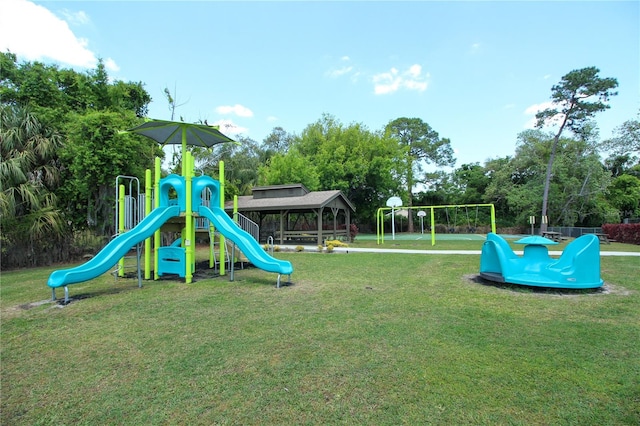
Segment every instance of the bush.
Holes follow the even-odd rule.
[[[348,247],[348,244],[338,240],[326,240],[325,243],[328,247],[328,245],[332,245],[334,247]]]
[[[446,225],[440,224],[436,224],[435,227],[435,232],[439,234],[442,234],[450,232]]]
[[[607,236],[610,240],[614,240],[618,242],[633,244],[640,244],[640,224],[602,224],[602,230]]]
[[[358,227],[354,224],[352,222],[350,225],[350,233],[349,231],[350,237],[350,242],[356,241],[355,240],[355,239],[359,231]]]
[[[95,233],[89,230],[83,230],[81,231],[76,231],[73,236],[72,248],[76,254],[81,256],[89,254],[96,255],[108,242],[105,237],[96,235]]]
[[[334,246],[332,244],[328,244],[327,247],[327,251],[328,253],[332,253],[334,250]]]
[[[84,256],[96,254],[109,242],[108,238],[97,235],[87,229],[67,234],[61,237],[52,236],[38,239],[13,238],[5,233],[0,233],[0,241],[1,249],[0,263],[3,269],[26,267],[43,266],[61,262],[68,262],[82,260]]]
[[[302,252],[304,251],[304,247],[300,245],[298,245],[297,247],[296,245],[295,251],[298,252]]]

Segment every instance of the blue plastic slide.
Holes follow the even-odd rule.
[[[179,206],[157,207],[135,227],[129,231],[117,237],[110,242],[95,256],[87,262],[79,266],[68,269],[54,271],[50,276],[47,283],[49,287],[56,288],[93,279],[105,273],[117,263],[132,247],[148,238],[169,219],[180,214]]]
[[[205,217],[210,220],[218,231],[227,238],[234,242],[254,266],[266,271],[277,273],[284,275],[289,275],[294,271],[291,262],[276,259],[266,253],[264,249],[259,244],[252,236],[243,230],[229,217],[225,211],[218,207],[210,208],[203,206],[199,206],[199,215]]]

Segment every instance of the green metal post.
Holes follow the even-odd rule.
[[[195,216],[192,220],[192,226],[191,241],[193,242],[192,249],[192,263],[191,267],[192,273],[195,273],[196,263],[196,221]],[[190,166],[192,181],[195,176],[195,157],[192,155],[190,155]],[[192,204],[192,213],[194,210],[193,202]],[[190,190],[193,191],[193,185]],[[197,211],[197,206],[195,208]],[[200,198],[201,200],[201,193]],[[193,218],[193,212],[192,215]]]
[[[220,233],[219,253],[220,263],[220,267],[219,271],[221,276],[225,274],[225,258],[226,260],[225,251],[225,237]],[[220,208],[224,210],[224,196],[224,161],[219,161],[219,175],[220,191],[219,195],[220,203]]]
[[[158,208],[160,204],[160,192],[161,164],[161,160],[158,156],[155,160],[154,169],[155,173],[154,180],[154,190],[155,198],[154,202],[155,208]],[[161,243],[161,231],[159,228],[154,234],[154,245],[153,249],[154,253],[154,280],[159,280],[159,275],[158,273],[159,269],[159,256],[158,251],[160,247]]]
[[[491,228],[493,233],[496,233],[496,225],[495,210],[495,206],[492,204],[490,204],[491,208]]]
[[[152,207],[152,191],[151,174],[151,170],[147,169],[145,172],[145,217],[149,215],[151,211]],[[144,260],[144,280],[150,280],[151,276],[151,238],[145,239]]]
[[[192,276],[193,243],[192,239],[193,231],[192,193],[192,177],[191,158],[191,153],[187,151],[182,159],[183,163],[183,171],[185,179],[186,191],[186,195],[185,227],[183,231],[183,243],[186,250],[185,263],[185,279],[187,284],[192,282]]]
[[[119,189],[119,199],[118,204],[119,208],[118,217],[119,215],[118,233],[122,235],[125,231],[125,186],[120,184]],[[124,268],[125,262],[123,257],[118,262],[119,267],[118,270],[118,277],[124,277]]]
[[[434,208],[432,207],[430,208],[431,228],[431,241],[433,247],[435,244],[435,223]]]
[[[239,222],[238,217],[238,196],[236,195],[234,195],[233,206],[233,218],[234,222],[238,223]]]

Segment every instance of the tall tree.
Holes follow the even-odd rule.
[[[626,121],[621,125],[614,129],[614,137],[603,142],[602,148],[610,151],[615,155],[621,156],[628,155],[637,161],[640,154],[640,119]]]
[[[177,89],[174,84],[174,88],[173,95],[167,87],[164,88],[164,94],[166,99],[168,103],[169,110],[171,111],[171,115],[170,120],[173,121],[175,120],[175,115],[176,109],[186,104],[188,101],[180,103],[177,98]],[[184,121],[181,115],[180,117],[180,121]]]
[[[603,168],[594,145],[582,140],[563,138],[558,143],[556,160],[553,165],[550,193],[549,213],[558,224],[565,226],[594,226],[593,223],[604,220],[607,210],[603,196],[610,181],[610,174]],[[525,226],[528,217],[539,208],[539,195],[544,186],[544,172],[553,143],[553,134],[536,130],[529,130],[519,133],[515,156],[497,167],[491,174],[491,181],[486,190],[487,201],[495,203],[496,207],[500,206],[499,216],[514,220],[510,225]],[[503,206],[506,201],[506,210]]]
[[[110,83],[104,63],[100,60],[96,69],[83,73],[70,69],[61,69],[56,65],[49,65],[38,62],[24,62],[19,64],[14,54],[0,52],[0,101],[4,104],[14,104],[28,106],[37,116],[40,121],[61,131],[66,123],[67,115],[72,113],[79,114],[97,110],[132,111],[139,117],[146,116],[151,98],[141,82],[125,82],[118,80]]]
[[[453,182],[459,192],[458,197],[453,201],[457,204],[479,204],[484,202],[483,198],[490,180],[484,167],[480,166],[479,163],[473,163],[471,164],[465,164],[453,171]]]
[[[609,170],[614,178],[629,173],[638,160],[637,158],[632,156],[628,153],[624,154],[614,155],[605,159],[604,163],[605,167]]]
[[[28,260],[36,264],[38,256],[36,247],[42,248],[45,242],[52,241],[63,233],[65,227],[63,215],[58,208],[54,191],[59,182],[57,159],[57,151],[61,146],[61,136],[54,131],[42,125],[28,109],[10,105],[1,105],[0,110],[0,150],[1,154],[0,173],[0,238],[3,258],[9,255],[14,257],[7,263],[26,267]]]
[[[383,205],[385,199],[397,191],[398,187],[392,177],[393,162],[398,150],[395,140],[384,136],[381,132],[373,132],[360,123],[345,125],[329,114],[324,114],[319,120],[307,126],[299,136],[291,136],[276,128],[264,146],[277,152],[270,157],[260,169],[260,184],[271,184],[303,183],[309,190],[341,190],[356,208],[355,220],[361,225],[369,224],[374,221],[376,209]]]
[[[256,141],[250,138],[238,134],[234,143],[225,143],[214,146],[207,157],[203,157],[199,166],[205,175],[218,176],[219,172],[219,162],[224,160],[225,184],[225,196],[229,198],[235,195],[250,195],[252,188],[258,184],[258,171],[261,164],[260,160],[262,155],[262,150]]]
[[[547,213],[552,171],[558,145],[561,136],[565,128],[571,131],[578,136],[583,135],[590,127],[589,121],[596,113],[609,109],[608,101],[611,96],[618,95],[613,91],[618,85],[616,78],[602,78],[598,77],[599,69],[595,67],[589,67],[575,70],[563,76],[559,84],[552,86],[552,94],[551,98],[554,106],[546,109],[536,114],[536,127],[541,128],[549,124],[559,122],[559,127],[554,137],[553,143],[546,170],[541,213],[542,217],[548,217]],[[541,232],[547,231],[547,223],[541,223]]]
[[[456,161],[453,155],[453,151],[449,139],[439,137],[438,133],[420,118],[408,118],[402,117],[389,122],[385,129],[385,133],[396,140],[402,151],[397,172],[398,176],[405,186],[408,196],[408,207],[413,206],[413,189],[416,184],[424,180],[424,166],[431,164],[438,166],[454,166]],[[408,231],[413,233],[413,215],[410,214],[408,220]]]
[[[385,199],[394,194],[400,188],[393,179],[394,160],[398,157],[398,147],[395,140],[379,132],[373,132],[360,123],[342,124],[337,118],[325,113],[321,119],[305,128],[297,141],[300,150],[317,169],[320,181],[320,189],[325,190],[340,189],[356,208],[355,219],[362,225],[374,222],[376,209],[384,205]]]
[[[640,179],[632,175],[624,174],[614,179],[608,190],[607,198],[612,206],[619,210],[621,218],[630,218],[640,216]]]
[[[311,191],[319,190],[320,186],[318,173],[316,167],[310,164],[308,159],[303,156],[295,147],[284,154],[277,154],[272,157],[267,165],[259,166],[259,183],[262,185],[272,185],[296,183],[301,183]]]
[[[66,167],[66,174],[62,191],[70,218],[77,228],[89,227],[104,235],[111,235],[116,232],[113,220],[113,207],[115,203],[114,187],[116,176],[123,175],[141,177],[145,176],[145,168],[153,168],[153,158],[161,153],[158,143],[148,138],[127,133],[121,133],[121,130],[133,127],[138,121],[132,111],[121,113],[106,111],[97,111],[82,115],[71,116],[67,128],[67,139],[64,148],[60,150],[60,156]]]
[[[272,131],[263,141],[262,148],[263,146],[263,161],[267,160],[272,156],[279,153],[283,154],[288,151],[295,139],[295,137],[287,132],[281,127],[275,127]]]

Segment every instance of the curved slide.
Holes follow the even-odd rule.
[[[157,207],[135,227],[129,231],[117,237],[107,244],[99,253],[86,263],[73,268],[54,271],[50,276],[47,283],[49,287],[56,288],[93,279],[105,273],[117,263],[132,247],[148,238],[169,219],[180,214],[179,206]]]
[[[218,207],[210,208],[203,206],[199,206],[199,215],[205,217],[210,220],[219,232],[227,238],[233,241],[250,261],[255,266],[268,272],[278,273],[284,275],[289,275],[293,272],[293,268],[290,262],[276,259],[267,254],[255,239],[249,234],[243,230],[229,217],[225,211]]]

